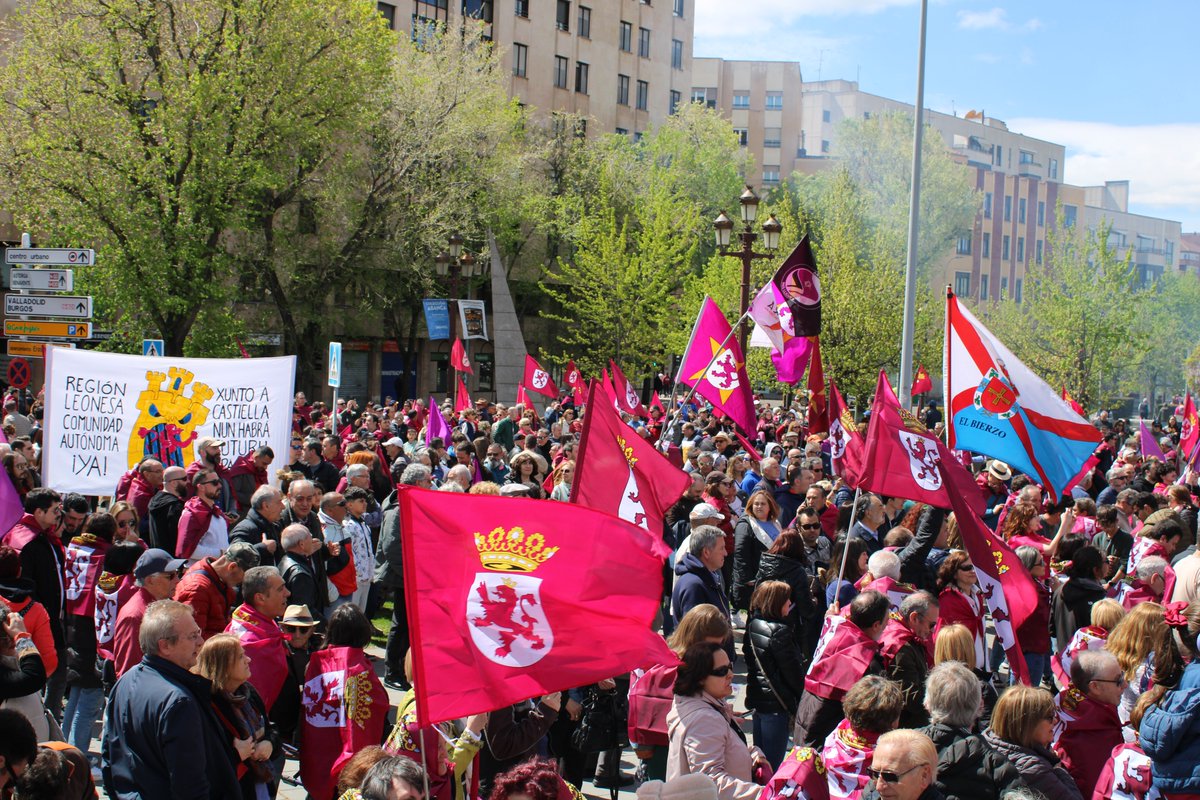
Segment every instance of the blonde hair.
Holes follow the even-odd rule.
[[[972,668],[976,661],[975,643],[973,636],[967,627],[958,623],[954,623],[941,628],[938,632],[935,640],[934,659],[935,665],[948,661],[958,661]]]
[[[1119,602],[1110,598],[1105,598],[1098,601],[1092,606],[1090,616],[1090,624],[1104,629],[1109,632],[1115,629],[1125,615],[1125,611]]]
[[[1007,742],[1024,747],[1032,746],[1034,733],[1039,724],[1046,719],[1052,718],[1055,713],[1053,698],[1050,693],[1042,689],[1018,684],[1009,688],[1001,695],[994,708],[990,720],[990,726],[996,736]]]
[[[199,652],[194,672],[208,679],[211,683],[214,691],[228,691],[227,685],[237,661],[244,656],[244,649],[239,639],[232,633],[222,633],[213,636],[204,643]]]
[[[109,510],[115,522],[120,514],[127,512],[132,513],[134,522],[133,533],[137,536],[140,522],[138,513],[134,506],[126,500],[121,500],[113,503]]]
[[[1132,682],[1137,669],[1154,649],[1155,643],[1159,641],[1166,626],[1164,619],[1164,607],[1158,603],[1148,602],[1136,605],[1111,631],[1104,647],[1116,657],[1126,677]]]
[[[962,540],[955,514],[951,513],[946,519],[947,538],[946,543],[947,548],[952,550],[963,549]]]
[[[500,487],[496,483],[489,481],[482,481],[471,486],[467,494],[496,496],[500,495]]]
[[[729,622],[722,611],[712,604],[699,604],[688,611],[680,621],[667,644],[680,658],[691,645],[709,639],[727,639],[731,633]]]

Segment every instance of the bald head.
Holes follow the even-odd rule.
[[[186,472],[182,467],[172,466],[164,469],[162,474],[163,480],[163,490],[182,498],[186,492],[187,480]]]

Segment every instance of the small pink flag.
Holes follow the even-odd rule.
[[[434,438],[441,438],[444,444],[448,445],[450,441],[451,431],[450,427],[442,414],[440,408],[431,395],[429,403],[429,416],[426,431],[426,446],[428,447],[430,441]]]
[[[756,419],[750,382],[745,367],[745,358],[728,321],[711,297],[706,296],[700,310],[676,380],[696,389],[696,393],[708,400],[717,410],[727,414],[746,434],[756,430]]]
[[[455,412],[459,413],[471,407],[471,400],[464,382],[461,376],[457,376],[456,384]]]

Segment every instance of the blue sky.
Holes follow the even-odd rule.
[[[1006,122],[1010,129],[1067,146],[1065,181],[1082,186],[1123,179],[1131,180],[1131,211],[1180,220],[1185,231],[1200,231],[1200,90],[1194,40],[1200,28],[1200,3],[1184,0],[1029,2],[1022,0],[930,0],[927,41],[926,106],[948,113],[979,109]],[[697,56],[799,61],[804,79],[857,79],[863,91],[909,102],[915,99],[918,0],[739,0],[696,0],[695,52]]]

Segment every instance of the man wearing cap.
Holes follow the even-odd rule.
[[[290,604],[285,610],[280,626],[284,633],[288,672],[279,695],[269,715],[272,722],[276,725],[281,741],[287,745],[295,741],[301,706],[301,694],[311,653],[310,644],[317,622],[307,606],[300,604]]]
[[[229,622],[236,598],[235,588],[241,585],[245,572],[259,565],[259,554],[253,546],[245,542],[232,543],[226,552],[217,558],[208,557],[192,565],[183,576],[174,591],[174,599],[189,605],[193,610],[195,618],[205,640],[223,631]]]
[[[987,494],[985,513],[982,516],[982,520],[990,529],[995,530],[1010,493],[1007,483],[1012,479],[1012,472],[1008,465],[998,460],[991,460],[986,469],[976,477],[976,482]]]
[[[196,460],[186,467],[187,476],[194,481],[195,474],[202,470],[210,470],[214,472],[219,480],[219,491],[217,495],[217,501],[227,512],[235,509],[235,500],[228,481],[228,471],[224,466],[222,460],[222,450],[226,444],[224,440],[213,437],[199,437],[195,443]],[[236,516],[231,522],[236,521]]]
[[[403,449],[404,441],[397,436],[393,436],[382,443],[383,448],[389,465],[403,454]]]
[[[139,590],[121,607],[116,620],[112,642],[114,668],[118,678],[142,660],[143,652],[139,642],[139,630],[148,606],[156,601],[171,598],[186,562],[180,558],[174,558],[162,549],[152,548],[145,551],[136,562],[133,575]]]
[[[165,550],[170,553],[176,552],[180,519],[182,515],[187,494],[188,479],[185,471],[182,467],[172,466],[164,469],[162,476],[163,483],[160,491],[151,498],[148,505],[148,540],[151,546]]]
[[[283,530],[281,540],[284,555],[279,564],[279,569],[292,599],[299,604],[315,610],[319,614],[323,613],[328,604],[328,595],[323,582],[318,580],[315,564],[315,556],[323,547],[323,542],[315,538],[307,527],[301,524],[291,524]]]

